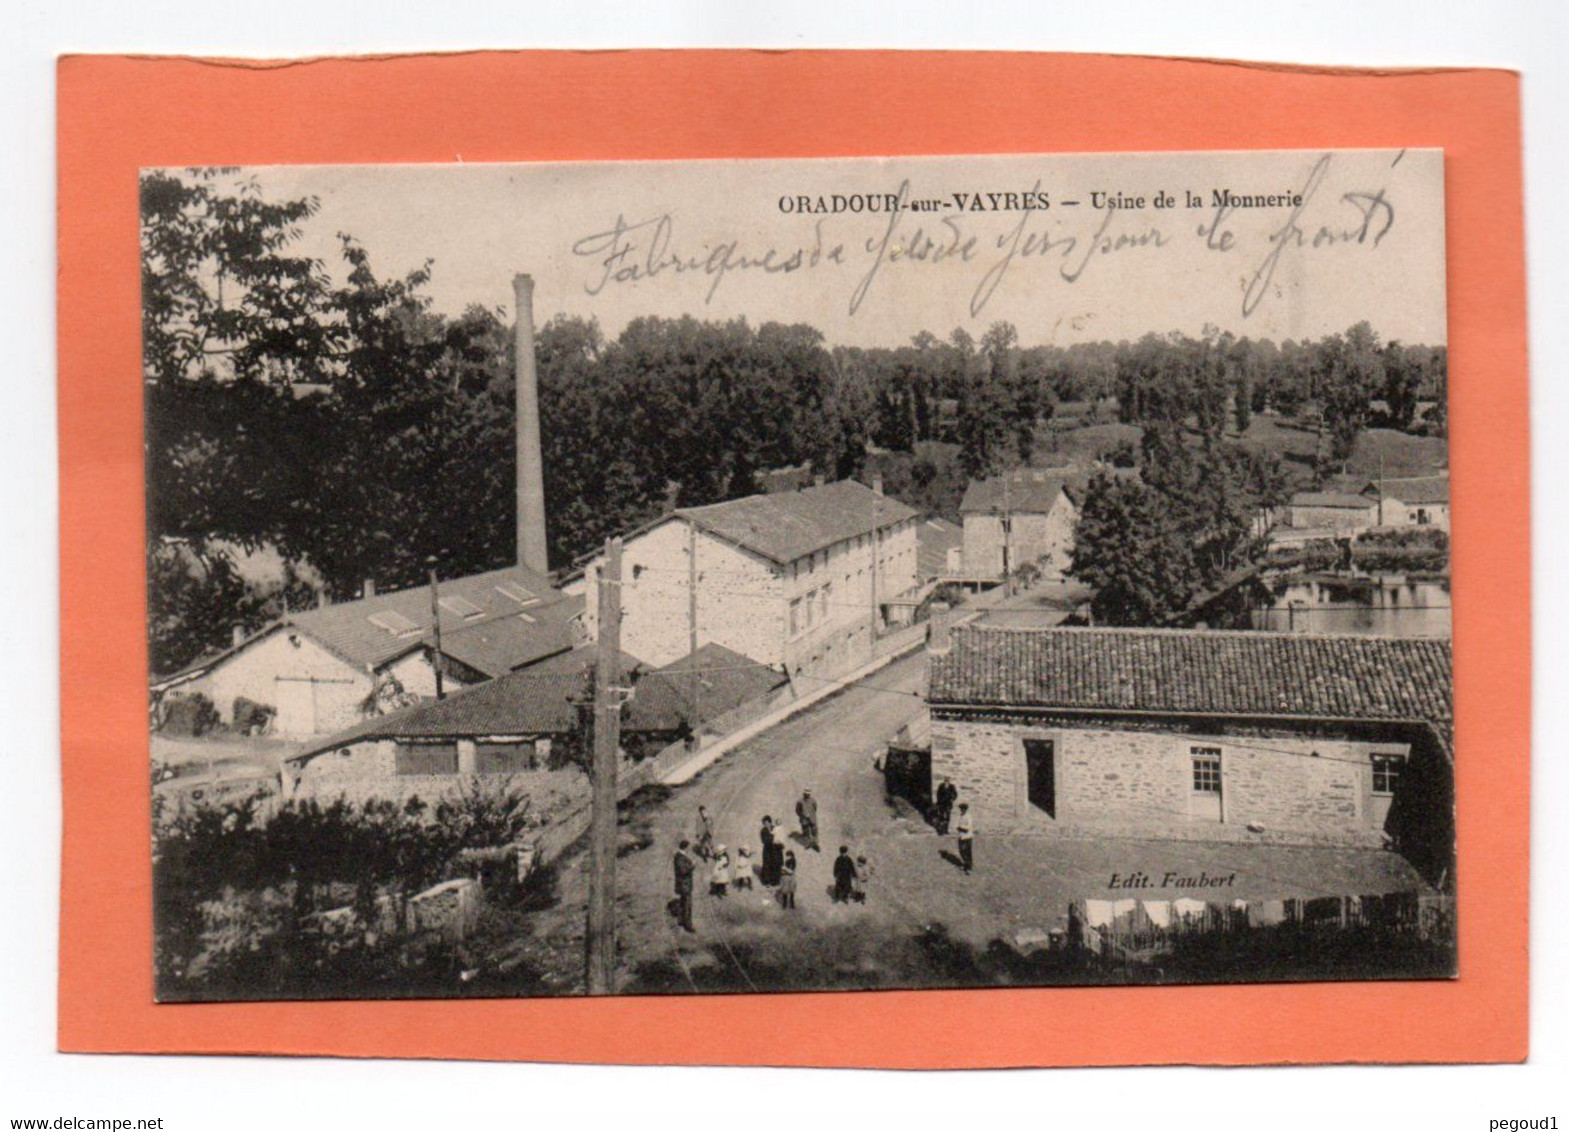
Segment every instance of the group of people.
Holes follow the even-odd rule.
[[[787,834],[771,815],[764,815],[759,832],[760,857],[755,865],[748,845],[738,845],[733,856],[725,844],[717,842],[713,821],[705,805],[699,805],[692,839],[682,839],[673,860],[677,920],[686,931],[694,931],[692,901],[700,861],[708,868],[710,896],[723,900],[732,890],[752,890],[754,877],[765,887],[773,890],[776,900],[783,909],[796,908],[798,862],[794,851],[786,847]],[[817,802],[807,788],[795,805],[802,848],[821,852]],[[841,847],[841,855],[849,865],[850,878],[844,882],[845,900],[864,900],[864,880],[856,879],[871,874],[863,856],[858,863],[848,860],[848,850]],[[839,877],[844,867],[835,861],[835,900],[841,899]]]

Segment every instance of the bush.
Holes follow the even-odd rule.
[[[1438,572],[1447,568],[1449,557],[1449,538],[1445,531],[1431,527],[1417,527],[1367,532],[1355,541],[1351,550],[1356,567],[1372,572]]]
[[[220,725],[221,720],[210,698],[199,692],[170,694],[164,702],[160,730],[168,734],[184,736],[199,736],[215,729]]]
[[[243,696],[237,696],[233,703],[233,730],[242,735],[264,735],[269,729],[277,711],[274,707],[253,701]]]

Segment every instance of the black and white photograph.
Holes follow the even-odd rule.
[[[1454,762],[1443,152],[1415,149],[590,163],[145,168],[140,179],[154,986],[160,1002],[744,993],[1454,978],[1457,974]]]

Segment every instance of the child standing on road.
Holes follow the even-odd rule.
[[[737,848],[735,863],[733,884],[736,891],[744,889],[749,890],[753,889],[753,865],[748,849],[744,844]]]
[[[796,908],[797,866],[796,857],[792,850],[784,854],[779,881],[778,898],[782,908],[791,909]]]
[[[866,903],[869,884],[874,873],[873,868],[865,855],[857,855],[856,860],[856,874],[852,884],[852,899],[857,903]]]
[[[712,896],[722,899],[726,896],[729,882],[731,878],[731,860],[725,846],[721,844],[717,846],[714,854],[711,871],[711,881],[710,892]]]

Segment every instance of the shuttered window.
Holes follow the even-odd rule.
[[[396,773],[401,776],[449,774],[456,774],[458,767],[458,756],[456,743],[403,743],[399,742],[395,751]]]

